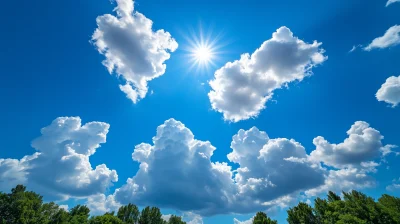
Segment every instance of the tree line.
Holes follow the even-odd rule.
[[[117,212],[106,213],[102,215],[90,217],[90,209],[86,206],[82,205],[78,205],[72,208],[68,212],[53,202],[48,203],[44,203],[41,195],[31,191],[26,191],[26,187],[22,185],[18,185],[8,194],[0,192],[0,224],[186,224],[180,217],[172,215],[168,221],[162,220],[162,215],[159,208],[155,207],[146,207],[140,212],[136,205],[130,204],[120,207]]]
[[[348,193],[342,191],[343,198],[333,192],[329,192],[326,199],[316,198],[312,206],[306,203],[301,202],[296,206],[287,210],[287,222],[290,224],[400,224],[400,198],[384,194],[376,202],[373,198],[354,190]],[[258,212],[253,220],[253,224],[277,224],[277,221],[270,219],[264,212]]]
[[[44,203],[41,195],[31,191],[27,191],[24,185],[18,185],[8,193],[0,192],[0,224],[186,224],[181,217],[172,215],[167,222],[163,219],[160,209],[156,207],[146,207],[140,211],[136,205],[130,204],[120,207],[117,212],[111,212],[96,216],[90,216],[90,209],[86,206],[82,205],[78,205],[72,208],[67,211],[59,207],[55,202]],[[287,210],[288,217],[286,221],[290,224],[393,224],[400,223],[400,198],[384,194],[376,201],[372,198],[358,191],[352,191],[348,193],[343,192],[343,198],[333,192],[329,192],[326,199],[316,198],[312,206],[301,201],[298,205]],[[265,212],[259,212],[254,216],[252,224],[277,224],[278,222],[268,217]]]

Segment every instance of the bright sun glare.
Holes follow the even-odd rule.
[[[212,52],[208,46],[200,46],[195,50],[194,55],[194,56],[198,62],[202,63],[209,62],[211,60],[212,56]]]
[[[189,42],[185,50],[188,54],[189,58],[188,61],[191,65],[189,70],[196,67],[196,70],[201,70],[205,69],[208,70],[211,66],[215,66],[215,62],[218,61],[219,57],[221,53],[220,48],[224,46],[218,43],[221,34],[214,36],[211,31],[205,36],[201,27],[198,32],[190,32],[188,36],[185,36],[185,39]]]

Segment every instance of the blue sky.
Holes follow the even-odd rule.
[[[153,22],[152,27],[143,29],[138,19],[131,23],[122,20],[139,17],[128,12],[131,0],[121,0],[111,3],[107,0],[63,1],[7,1],[1,3],[0,12],[2,49],[0,56],[2,68],[0,86],[0,122],[3,127],[0,137],[1,147],[0,177],[9,178],[11,174],[32,189],[45,192],[55,191],[44,198],[72,206],[77,202],[101,200],[99,195],[115,196],[115,203],[131,201],[160,206],[165,214],[176,213],[191,217],[190,211],[201,215],[204,223],[233,223],[233,217],[244,221],[262,208],[281,222],[285,222],[285,214],[274,199],[290,198],[288,204],[313,197],[304,192],[326,185],[330,170],[354,172],[368,176],[340,187],[344,181],[336,177],[338,191],[353,188],[362,190],[376,197],[385,192],[399,196],[398,171],[400,167],[396,153],[383,154],[382,150],[389,145],[399,145],[399,108],[394,106],[400,101],[399,43],[400,3],[393,3],[385,8],[386,0],[367,1],[357,0],[316,1],[231,1],[135,0],[134,11],[139,12]],[[252,205],[245,208],[235,204],[218,209],[220,192],[207,193],[210,198],[203,196],[178,205],[167,198],[159,199],[150,191],[142,196],[128,188],[127,179],[132,177],[139,186],[152,185],[155,192],[158,178],[164,175],[181,180],[181,186],[171,185],[168,189],[179,191],[185,185],[190,193],[202,191],[194,182],[200,178],[210,189],[232,188],[205,176],[214,171],[209,163],[224,162],[233,170],[246,167],[245,161],[230,159],[232,137],[241,129],[248,130],[254,126],[267,133],[270,140],[263,138],[257,152],[273,143],[280,144],[276,139],[284,137],[287,145],[292,138],[305,149],[303,168],[308,169],[316,164],[315,177],[309,185],[278,193],[268,188],[252,194],[242,189],[244,196],[270,195],[263,201],[273,203],[269,206]],[[62,159],[51,155],[52,148],[65,147],[65,142],[55,143],[60,136],[77,143],[87,144],[85,157],[77,161],[77,165],[89,162],[94,169],[86,168],[103,177],[104,181],[96,182],[94,177],[85,177],[91,184],[84,189],[73,184],[61,190],[55,185],[43,186],[46,180],[38,177],[46,174],[44,165]],[[197,164],[189,159],[192,168],[168,165],[179,157],[166,149],[150,162],[142,158],[132,161],[132,151],[141,143],[149,143],[154,148],[163,148],[164,143],[152,143],[158,127],[165,122],[166,134],[160,133],[160,139],[187,136],[188,131],[195,135],[171,146],[177,153],[197,140],[208,141],[215,147],[212,157],[206,155],[208,164]],[[193,49],[190,43],[200,36],[200,29],[217,48],[212,64],[196,68],[187,50]],[[353,126],[381,133],[366,140],[360,137],[362,142],[344,145],[349,154],[333,151],[330,155],[328,146],[323,146],[313,154],[318,148],[312,141],[319,135],[332,144],[343,143],[349,136],[345,133]],[[75,124],[80,116],[82,125],[93,121],[106,123],[110,125],[106,138],[84,138],[91,131],[108,130],[107,125],[97,124],[90,128],[63,133],[51,122],[60,117],[66,117],[63,122]],[[248,58],[253,62],[237,61],[254,72],[242,73],[254,78],[257,82],[244,84],[230,77],[234,75],[223,66],[238,59],[245,53],[253,54],[259,47],[261,53]],[[141,35],[106,28],[114,28],[104,20],[99,20],[109,26],[101,27],[95,18],[110,13],[114,19],[150,33]],[[274,163],[265,162],[249,176],[244,172],[242,176],[269,180],[261,174],[275,168],[278,175],[276,183],[287,183],[278,189],[286,189],[289,182],[282,177],[287,173]],[[159,46],[159,52],[169,54],[169,59],[158,60],[143,43],[155,44],[155,32],[162,29],[161,36],[169,40]],[[102,63],[109,51],[111,59],[120,59],[125,63],[110,74]],[[147,94],[133,102],[118,86],[126,84],[137,93],[147,87]],[[221,95],[220,101],[211,99],[208,94],[225,88],[231,81],[234,89]],[[253,150],[243,139],[242,146],[234,149],[246,159],[246,152]],[[71,167],[63,164],[58,173],[48,173],[64,180],[62,174],[69,175]],[[146,176],[144,170],[139,170],[139,163],[152,165],[154,173]],[[266,103],[249,103],[249,95],[254,94],[262,99],[267,96]],[[143,64],[152,62],[167,65],[153,71]],[[251,184],[230,179],[234,187],[245,187]],[[293,39],[292,45],[278,44],[281,37]],[[97,49],[103,40],[109,49],[100,54]],[[263,77],[273,77],[274,83],[259,84]],[[111,36],[96,37],[92,36],[96,29]],[[152,76],[145,84],[138,84],[135,79]],[[42,153],[37,158],[21,159],[36,152]],[[105,164],[107,171],[94,170],[99,164]],[[306,60],[291,60],[291,53]],[[216,79],[220,85],[213,87],[208,84]],[[368,167],[360,165],[372,161],[377,164]],[[238,93],[239,85],[243,84],[245,93]],[[112,203],[102,200],[105,210]],[[0,181],[0,189],[4,191],[7,185]],[[250,116],[242,114],[245,105]],[[266,109],[256,109],[256,105],[265,105]],[[43,127],[48,127],[48,132],[40,134]],[[187,170],[191,177],[184,176],[182,170]],[[340,159],[348,156],[355,158],[345,161]],[[240,198],[235,203],[241,204],[245,199]],[[269,40],[264,49],[260,45]],[[273,32],[280,38],[272,39]],[[312,46],[314,40],[321,44]],[[208,206],[201,203],[203,197]],[[286,49],[287,55],[280,55]],[[207,152],[213,148],[207,145]],[[115,193],[117,188],[122,196]]]

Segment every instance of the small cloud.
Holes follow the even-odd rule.
[[[387,7],[392,4],[398,2],[400,2],[400,0],[388,0],[388,3],[387,1],[386,7]]]
[[[382,37],[378,37],[373,40],[367,47],[363,48],[366,51],[370,51],[376,49],[382,49],[395,46],[399,44],[400,44],[400,25],[396,25],[389,28]]]
[[[64,211],[68,211],[69,210],[69,206],[67,205],[59,205],[60,208],[66,210]]]
[[[355,51],[359,48],[362,48],[362,45],[358,44],[360,45],[354,45],[350,51],[348,52],[351,53]]]
[[[387,78],[385,82],[377,92],[376,95],[377,100],[385,102],[391,105],[393,108],[400,104],[400,76],[396,77],[397,76],[392,76],[388,78]]]

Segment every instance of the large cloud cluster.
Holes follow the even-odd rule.
[[[211,157],[215,148],[208,142],[196,140],[192,132],[180,122],[173,119],[169,119],[157,128],[157,134],[153,139],[153,145],[143,143],[136,146],[132,156],[134,160],[140,163],[140,168],[134,177],[128,179],[125,185],[115,191],[115,199],[121,203],[135,202],[140,205],[150,204],[185,211],[193,211],[200,214],[207,215],[235,212],[240,213],[252,212],[258,209],[265,209],[274,205],[269,202],[289,194],[316,187],[324,183],[324,172],[318,164],[306,161],[307,155],[304,148],[297,141],[286,139],[269,139],[266,133],[254,128],[247,131],[241,130],[233,138],[231,146],[233,150],[228,156],[230,161],[239,164],[239,168],[234,171],[226,163],[212,162]]]
[[[294,36],[292,32],[286,27],[280,27],[272,36],[272,38],[266,41],[252,54],[243,54],[240,59],[233,62],[228,63],[215,72],[215,78],[209,82],[212,89],[208,95],[213,109],[219,112],[223,113],[224,119],[235,122],[257,116],[261,110],[265,108],[265,104],[272,96],[274,90],[282,87],[293,81],[301,81],[307,76],[311,75],[312,68],[325,61],[327,57],[323,55],[324,51],[321,47],[321,43],[314,41],[311,45]]]
[[[98,51],[106,57],[102,64],[107,67],[110,73],[116,72],[117,76],[121,76],[125,80],[125,85],[120,85],[120,89],[135,103],[146,96],[148,89],[147,82],[164,74],[166,69],[164,62],[170,58],[170,52],[175,51],[178,46],[177,42],[173,39],[169,33],[163,30],[153,31],[152,28],[153,22],[142,14],[138,12],[134,12],[134,2],[131,0],[116,0],[117,6],[115,9],[117,16],[106,14],[98,17],[96,21],[98,26],[93,35],[92,40]]]
[[[153,144],[142,143],[136,146],[132,156],[133,160],[140,163],[140,168],[134,177],[128,179],[126,183],[114,193],[115,200],[121,203],[135,202],[140,205],[150,204],[182,211],[191,211],[203,215],[209,215],[225,213],[247,213],[274,207],[285,207],[296,201],[301,193],[305,196],[315,196],[330,190],[337,191],[364,188],[374,186],[376,182],[370,174],[375,173],[381,157],[388,154],[387,150],[394,146],[382,144],[383,136],[376,130],[370,127],[368,123],[360,121],[354,123],[347,133],[349,137],[339,144],[331,144],[322,137],[317,137],[313,140],[317,148],[308,155],[301,144],[292,139],[280,138],[270,139],[266,133],[254,127],[248,130],[241,130],[233,137],[231,145],[232,152],[227,155],[230,162],[238,164],[238,168],[234,170],[225,163],[212,162],[211,158],[215,148],[208,142],[196,140],[192,132],[180,122],[170,118],[157,128],[157,134],[153,139]]]
[[[94,154],[101,143],[105,143],[109,127],[108,123],[98,122],[92,122],[82,125],[80,117],[61,117],[56,119],[48,126],[41,130],[41,136],[35,139],[32,143],[32,147],[38,152],[30,156],[26,156],[20,160],[10,159],[0,159],[0,176],[5,178],[7,190],[10,189],[8,185],[25,184],[30,188],[46,196],[47,199],[61,200],[70,197],[85,197],[95,194],[104,193],[107,188],[114,182],[119,179],[115,170],[111,170],[104,164],[98,165],[94,170],[89,161],[89,157]],[[2,190],[5,186],[1,184]]]
[[[212,163],[210,159],[215,149],[209,142],[194,139],[192,132],[181,123],[173,119],[169,119],[162,125],[157,128],[157,134],[153,139],[153,145],[143,143],[136,146],[132,156],[133,160],[140,163],[140,169],[133,178],[129,178],[126,184],[115,192],[115,198],[122,203],[134,202],[140,205],[144,205],[148,204],[172,208],[184,211],[198,211],[204,213],[209,213],[216,212],[220,210],[231,203],[232,197],[236,191],[232,178],[232,173],[231,168],[225,163]]]
[[[232,151],[227,156],[228,160],[238,165],[234,171],[228,163],[214,162],[211,158],[216,149],[209,141],[196,140],[190,129],[180,122],[173,119],[168,120],[158,127],[152,144],[142,143],[136,146],[132,155],[133,160],[139,163],[140,167],[136,174],[112,194],[107,196],[103,193],[117,178],[116,171],[108,169],[103,163],[93,170],[88,158],[94,154],[101,143],[105,143],[109,125],[101,122],[92,122],[82,125],[79,117],[62,117],[55,120],[41,131],[42,135],[33,141],[32,145],[38,152],[21,160],[9,159],[0,159],[0,188],[5,189],[18,183],[22,183],[44,195],[49,199],[65,199],[69,197],[88,198],[87,204],[92,209],[94,214],[116,210],[121,204],[134,203],[140,206],[149,205],[172,209],[193,214],[209,215],[229,213],[251,213],[257,211],[289,206],[301,197],[310,197],[324,194],[329,190],[338,191],[371,187],[375,185],[375,181],[371,174],[376,173],[381,159],[392,152],[395,146],[382,144],[383,136],[366,122],[356,121],[347,132],[348,137],[338,144],[331,143],[319,136],[314,139],[315,149],[309,155],[301,144],[293,139],[279,138],[269,138],[266,132],[261,131],[254,127],[248,130],[240,130],[232,137],[231,147]],[[196,217],[191,220],[201,220]]]

